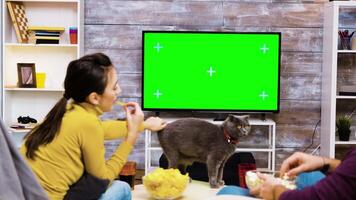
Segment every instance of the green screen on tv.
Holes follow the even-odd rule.
[[[180,32],[158,31],[143,31],[142,104],[143,110],[197,110],[228,111],[279,112],[279,76],[280,54],[280,33],[258,33],[214,32]]]

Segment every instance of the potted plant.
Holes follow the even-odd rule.
[[[337,131],[339,136],[339,140],[342,141],[349,141],[350,134],[351,132],[350,128],[352,119],[351,120],[351,116],[342,116],[338,118],[336,122]]]

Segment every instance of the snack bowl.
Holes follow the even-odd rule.
[[[162,199],[171,200],[180,197],[185,190],[187,185],[189,181],[189,177],[188,174],[182,175],[178,169],[166,169],[158,168],[143,177],[143,184],[148,192],[153,198],[158,199]]]
[[[263,182],[257,175],[257,172],[268,175],[273,176],[276,180],[277,181],[284,186],[289,189],[296,189],[296,184],[294,179],[291,179],[287,176],[283,176],[281,179],[278,171],[259,170],[249,170],[251,171],[247,171],[245,175],[245,180],[246,184],[249,189],[254,189],[260,186]]]

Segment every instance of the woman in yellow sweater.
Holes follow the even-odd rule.
[[[99,196],[101,200],[112,199],[131,199],[131,192],[128,184],[118,181],[113,181],[119,174],[140,133],[145,128],[155,131],[162,129],[166,125],[160,118],[152,117],[143,122],[144,115],[138,104],[133,102],[126,103],[124,107],[126,114],[126,121],[118,121],[114,120],[102,121],[98,118],[102,113],[111,110],[121,90],[118,84],[117,73],[109,58],[105,54],[98,53],[82,57],[69,63],[64,83],[65,92],[63,96],[46,116],[43,122],[29,133],[25,138],[25,142],[21,148],[21,152],[26,159],[51,200],[72,199],[71,192],[80,190],[84,196],[79,199],[97,199]],[[104,140],[126,138],[107,161],[104,156],[105,152]],[[100,190],[94,196],[90,196],[91,190]],[[89,187],[93,182],[96,187],[84,189],[79,187]],[[111,183],[105,192],[106,184]],[[99,189],[104,185],[104,192]]]

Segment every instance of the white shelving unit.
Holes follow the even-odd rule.
[[[356,100],[356,96],[345,96],[339,95],[338,88],[338,57],[343,54],[350,56],[356,56],[356,50],[338,50],[338,40],[339,36],[338,33],[339,29],[343,29],[340,25],[340,14],[342,14],[343,9],[347,9],[350,12],[356,13],[356,1],[333,1],[335,2],[325,3],[324,16],[324,27],[323,50],[322,98],[321,123],[321,155],[335,158],[335,153],[336,145],[355,145],[356,141],[339,141],[335,135],[336,129],[336,116],[338,112],[337,107],[337,101],[346,101]]]
[[[47,26],[64,27],[65,31],[61,34],[59,44],[41,44],[19,43],[17,40],[16,35],[7,6],[5,1],[2,2],[2,45],[1,80],[1,116],[7,126],[17,122],[17,117],[22,116],[29,116],[41,121],[63,94],[63,83],[67,67],[70,61],[79,58],[84,53],[84,36],[83,32],[84,28],[84,0],[15,0],[18,2],[23,2],[29,26]],[[17,63],[35,63],[35,68],[36,72],[42,72],[46,74],[45,88],[21,88],[17,87],[18,78],[17,67]],[[78,40],[77,44],[70,44],[69,33],[69,27],[77,27],[78,31]]]
[[[273,120],[269,119],[264,120],[256,119],[250,119],[249,122],[251,126],[268,126],[268,148],[236,148],[236,152],[264,152],[268,154],[268,170],[270,170],[274,171],[275,169],[275,140],[276,124]],[[159,146],[152,146],[152,135],[151,131],[147,130],[145,130],[145,174],[146,174],[153,170],[157,166],[152,166],[151,162],[152,156],[152,151],[162,151],[162,148]],[[219,124],[220,124],[224,121],[214,121],[211,119],[203,119],[212,123]],[[176,120],[178,119],[172,118],[168,119],[163,119],[168,123]]]

